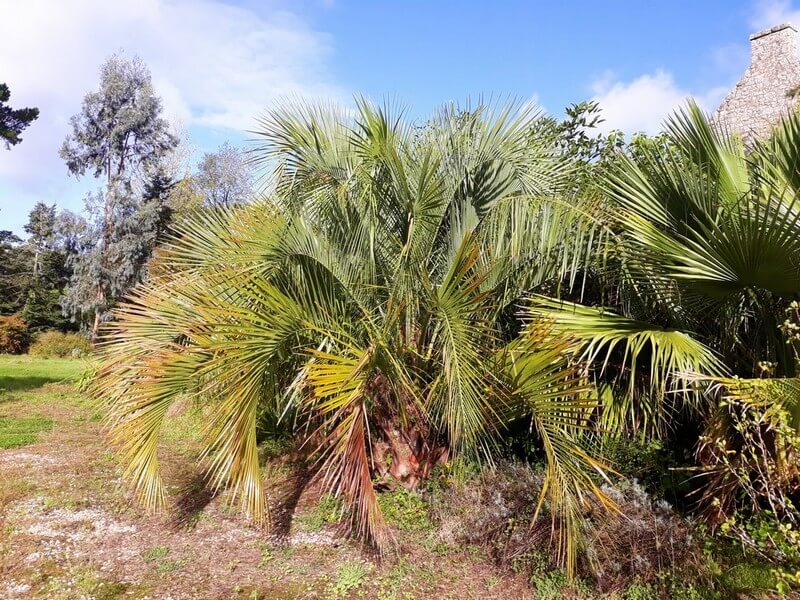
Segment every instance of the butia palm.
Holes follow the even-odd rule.
[[[411,486],[452,453],[491,453],[498,432],[512,420],[529,417],[547,458],[545,499],[559,522],[561,557],[572,567],[580,518],[587,490],[604,499],[593,478],[602,468],[580,445],[597,396],[571,362],[571,336],[554,339],[547,321],[513,319],[525,292],[545,283],[555,290],[593,262],[607,235],[594,203],[557,198],[570,166],[553,145],[534,136],[536,114],[516,106],[462,110],[448,106],[421,127],[365,101],[360,101],[351,113],[324,106],[294,106],[272,112],[263,119],[254,158],[271,173],[269,197],[250,206],[200,214],[182,225],[153,268],[151,279],[119,308],[106,334],[104,362],[94,391],[109,402],[112,439],[120,446],[131,479],[147,505],[155,508],[165,501],[157,466],[157,440],[167,408],[177,396],[190,390],[212,412],[207,431],[207,452],[215,485],[228,485],[246,512],[262,520],[267,504],[258,462],[257,423],[264,413],[291,423],[318,460],[327,488],[345,500],[355,531],[381,547],[388,541],[372,481],[381,476]]]

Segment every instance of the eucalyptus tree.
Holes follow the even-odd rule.
[[[87,207],[93,218],[93,247],[77,259],[71,284],[64,300],[64,307],[71,314],[78,317],[86,315],[93,319],[92,332],[94,337],[105,311],[135,283],[150,249],[139,243],[142,236],[133,231],[126,231],[140,222],[147,229],[153,225],[135,215],[140,203],[140,195],[146,181],[158,172],[163,160],[178,144],[177,138],[170,132],[168,123],[162,116],[162,105],[153,88],[149,69],[137,58],[129,59],[115,54],[102,65],[100,75],[100,90],[85,95],[81,112],[71,118],[71,131],[62,145],[61,154],[71,174],[80,177],[88,173],[104,182],[104,189],[87,197]]]
[[[257,134],[262,141],[253,151],[257,166],[270,171],[272,195],[253,204],[202,212],[181,224],[144,283],[117,310],[107,329],[95,393],[108,402],[111,438],[120,449],[130,479],[148,508],[162,506],[166,492],[158,471],[157,442],[169,404],[188,391],[208,410],[207,446],[214,486],[229,486],[244,511],[261,521],[268,516],[258,456],[257,429],[261,418],[280,423],[307,444],[328,490],[344,499],[354,532],[381,548],[391,540],[376,499],[375,479],[412,487],[452,455],[491,455],[506,424],[526,418],[548,461],[540,507],[553,515],[560,556],[572,569],[584,511],[592,496],[607,504],[597,480],[603,468],[583,447],[587,419],[596,406],[596,394],[571,361],[571,337],[552,340],[550,324],[515,316],[528,289],[576,284],[578,272],[593,263],[606,235],[597,204],[557,195],[568,186],[572,167],[551,137],[537,138],[538,114],[517,106],[443,109],[420,127],[400,115],[360,99],[354,112],[321,105],[296,105],[272,111],[263,118]]]

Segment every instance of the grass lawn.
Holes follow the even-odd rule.
[[[18,416],[4,407],[5,402],[12,398],[10,392],[23,392],[41,387],[49,383],[71,382],[77,379],[86,366],[85,361],[72,359],[44,359],[26,356],[0,355],[0,448],[13,448],[27,445],[37,441],[40,433],[52,430],[53,420],[42,415]]]
[[[38,438],[38,434],[43,431],[50,431],[53,425],[53,421],[43,417],[19,418],[0,416],[0,448],[14,448],[34,443]]]
[[[50,358],[46,359],[37,357],[10,355],[0,354],[0,392],[7,391],[28,390],[38,388],[48,383],[70,382],[77,380],[86,367],[86,362],[80,359],[60,358]]]

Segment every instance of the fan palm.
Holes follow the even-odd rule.
[[[666,122],[667,144],[646,149],[634,159],[622,155],[603,186],[615,214],[613,259],[597,275],[607,292],[597,308],[536,300],[532,309],[539,316],[555,319],[554,335],[571,335],[583,341],[576,350],[581,361],[604,384],[602,421],[609,432],[644,428],[659,435],[669,432],[671,408],[702,403],[713,413],[710,431],[726,421],[732,399],[741,404],[749,397],[751,407],[770,405],[797,411],[796,360],[780,329],[784,314],[800,291],[800,117],[790,114],[776,129],[771,138],[747,150],[738,136],[716,129],[693,103]],[[731,508],[732,497],[719,503],[722,489],[735,496],[737,488],[722,481],[728,476],[719,472],[708,488],[707,500],[717,506]],[[707,404],[714,393],[701,394],[697,383],[714,383],[709,392],[723,391],[719,408]],[[760,380],[769,371],[784,379]],[[732,428],[722,428],[735,438]]]
[[[499,432],[511,421],[528,417],[548,461],[543,496],[557,522],[559,556],[572,568],[587,491],[606,502],[596,482],[602,467],[581,445],[597,397],[583,373],[574,366],[573,336],[552,337],[552,321],[514,318],[525,292],[538,286],[568,286],[601,255],[608,235],[595,202],[557,199],[571,166],[552,144],[533,135],[536,112],[513,105],[462,110],[446,107],[418,128],[390,109],[359,100],[353,112],[317,105],[297,105],[275,110],[261,120],[254,160],[271,174],[271,192],[266,199],[245,207],[201,213],[179,226],[175,237],[152,268],[152,277],[117,310],[104,340],[104,360],[94,392],[108,402],[111,439],[119,446],[129,476],[147,507],[161,507],[166,495],[158,470],[157,441],[169,404],[189,391],[210,410],[206,452],[215,486],[228,486],[245,511],[259,521],[269,516],[258,459],[257,426],[264,413],[291,425],[312,452],[328,490],[344,499],[355,532],[381,548],[389,541],[373,486],[376,476],[411,486],[452,454],[491,454]]]

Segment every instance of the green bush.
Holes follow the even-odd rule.
[[[47,357],[81,357],[87,355],[91,349],[91,345],[89,341],[81,335],[73,333],[64,333],[56,331],[48,331],[38,335],[29,350],[29,354],[36,356]]]
[[[30,342],[30,337],[26,322],[19,317],[13,316],[0,316],[0,353],[19,354],[24,353],[27,349]]]

